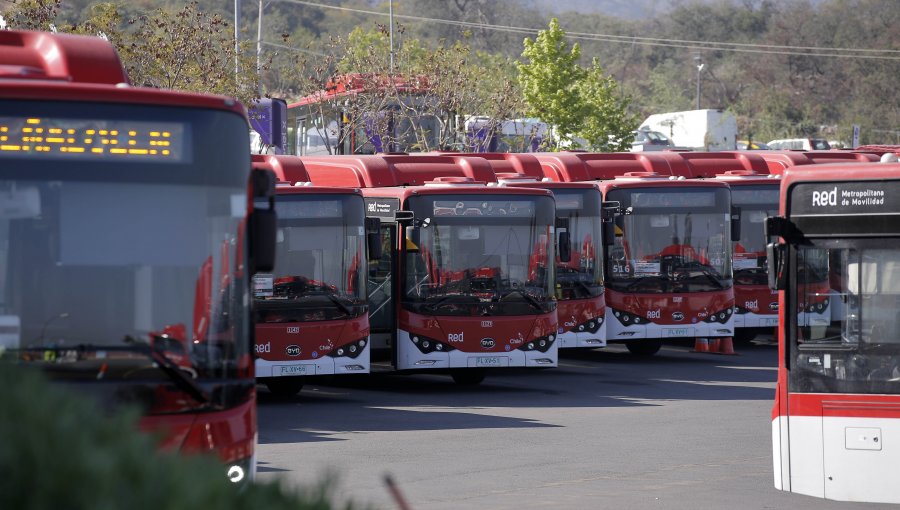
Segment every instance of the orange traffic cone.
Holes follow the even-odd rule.
[[[717,351],[718,354],[729,355],[734,355],[738,354],[734,351],[733,344],[733,337],[721,337],[719,344],[719,348]]]
[[[720,339],[717,337],[713,338],[709,338],[709,352],[712,353],[718,353],[720,348]]]
[[[700,353],[710,353],[708,338],[702,337],[695,337],[695,346],[693,352]]]

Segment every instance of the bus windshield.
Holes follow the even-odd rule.
[[[722,188],[700,187],[694,188],[676,187],[670,188],[622,188],[609,191],[607,200],[620,202],[625,213],[615,216],[615,240],[609,251],[606,286],[614,290],[639,293],[694,292],[722,290],[730,287],[732,278],[729,203],[728,189]]]
[[[813,246],[797,246],[798,257],[830,260],[835,263],[828,269],[840,282],[834,296],[837,305],[833,307],[830,324],[821,326],[805,326],[801,319],[804,311],[799,304],[808,301],[806,284],[796,285],[792,301],[799,308],[791,316],[798,321],[791,343],[795,367],[790,374],[791,391],[826,393],[900,393],[900,288],[900,239],[815,240]],[[814,257],[804,256],[805,252],[814,252]]]
[[[54,378],[120,380],[171,379],[147,355],[148,349],[160,353],[196,380],[240,377],[240,360],[249,358],[249,320],[243,289],[247,288],[245,226],[249,156],[245,145],[220,144],[220,139],[248,139],[245,119],[231,112],[155,106],[54,102],[0,101],[0,127],[9,142],[0,153],[0,317],[2,345],[20,349],[19,360],[41,362]]]
[[[273,274],[257,274],[254,278],[254,295],[256,302],[256,322],[287,322],[333,320],[357,317],[365,311],[365,290],[364,213],[363,198],[357,195],[299,194],[283,194],[277,196],[276,209],[278,220],[276,267]]]
[[[555,305],[553,293],[555,272],[550,264],[555,252],[553,242],[554,205],[553,198],[529,195],[482,195],[436,196],[410,197],[409,204],[419,224],[408,229],[406,240],[406,265],[404,304],[410,311],[432,315],[531,315],[553,312]]]
[[[569,225],[571,256],[569,262],[562,262],[557,257],[557,271],[556,280],[558,297],[562,300],[580,299],[600,296],[603,291],[600,203],[600,193],[598,189],[582,190],[573,190],[555,189],[554,193],[557,205],[557,217],[569,219]]]
[[[779,188],[778,183],[771,185],[747,186],[732,186],[732,204],[739,208],[741,221],[741,239],[733,244],[733,267],[735,283],[741,285],[767,285],[766,266],[766,238],[763,225],[767,216],[776,216],[778,212]]]

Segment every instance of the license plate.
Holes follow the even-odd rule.
[[[766,318],[768,319],[764,319],[764,325],[767,326],[778,326],[779,323],[777,318]]]
[[[689,328],[665,328],[662,332],[664,337],[684,337],[688,336]]]
[[[476,362],[476,366],[481,367],[497,367],[501,366],[501,357],[477,357]]]
[[[288,366],[276,366],[273,375],[276,376],[298,376],[315,375],[315,367],[308,365],[292,365]]]

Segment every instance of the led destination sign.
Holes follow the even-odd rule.
[[[25,117],[0,117],[0,156],[27,157],[51,159],[138,160],[146,162],[163,162],[182,163],[190,160],[189,129],[184,123],[121,120]]]

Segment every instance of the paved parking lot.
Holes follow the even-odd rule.
[[[541,371],[520,370],[492,373],[480,387],[457,387],[447,376],[427,375],[403,376],[378,374],[307,386],[296,399],[276,399],[260,387],[259,438],[260,479],[280,478],[289,484],[310,484],[331,470],[339,475],[338,494],[382,508],[397,508],[382,480],[387,473],[394,478],[413,509],[629,508],[742,509],[776,508],[809,509],[849,508],[844,504],[781,493],[772,487],[770,422],[776,375],[776,346],[768,339],[759,339],[750,346],[738,346],[738,357],[690,353],[692,345],[667,345],[655,358],[635,359],[622,347],[562,354],[560,368]],[[856,508],[877,508],[881,505],[852,505]]]

